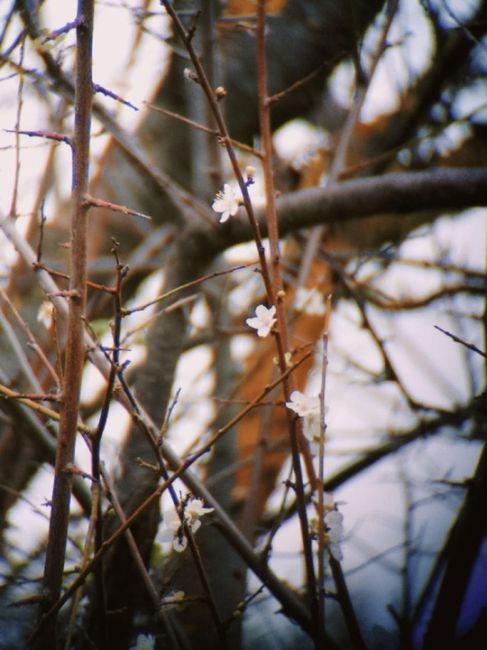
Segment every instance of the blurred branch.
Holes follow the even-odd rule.
[[[54,416],[58,417],[58,414],[50,409],[35,402],[22,398],[17,398],[16,393],[6,386],[8,379],[0,368],[0,392],[4,398],[2,405],[2,410],[10,412],[15,420],[22,422],[22,431],[40,448],[42,456],[39,460],[44,458],[54,466],[56,450],[56,445],[55,438],[50,435],[48,431],[47,426],[37,419],[32,411],[41,412],[48,417]],[[78,477],[74,477],[73,492],[85,514],[90,513],[91,503],[89,491],[83,481]]]
[[[478,4],[478,8],[471,20],[469,27],[469,32],[459,29],[450,30],[440,26],[441,20],[438,12],[431,10],[431,4],[428,2],[432,20],[430,24],[433,28],[436,37],[435,52],[428,69],[420,78],[407,92],[402,102],[404,109],[398,111],[374,144],[374,154],[382,153],[403,144],[413,137],[417,128],[424,122],[429,120],[429,114],[433,106],[441,100],[442,94],[448,87],[454,86],[456,79],[465,77],[466,73],[467,63],[476,44],[472,39],[471,35],[480,40],[487,30],[487,4],[483,1]],[[375,167],[376,172],[380,169],[384,169],[384,165],[379,162]]]
[[[466,601],[466,594],[469,581],[487,532],[487,510],[485,506],[485,495],[487,491],[487,445],[484,444],[474,476],[470,480],[463,505],[450,532],[445,548],[444,557],[445,564],[441,583],[424,641],[426,648],[449,647],[457,636],[457,626],[462,606]]]
[[[354,229],[348,222],[377,215],[383,217],[384,222],[396,222],[398,232],[403,230],[400,215],[418,215],[418,223],[426,223],[437,217],[439,212],[451,212],[472,207],[487,205],[487,170],[483,168],[441,168],[425,171],[387,174],[377,177],[345,181],[330,189],[312,188],[289,193],[278,198],[276,202],[281,237],[299,229],[319,224],[334,224],[334,233],[345,233],[351,245],[360,245],[362,241],[354,241]],[[198,225],[190,227],[182,233],[181,237],[188,240],[187,245],[193,247],[198,240],[207,254],[215,255],[232,245],[251,240],[253,233],[245,219],[235,216],[216,230]],[[257,208],[256,213],[263,236],[267,235],[265,220],[265,208]],[[403,236],[408,232],[406,221]],[[377,245],[384,242],[377,240]]]

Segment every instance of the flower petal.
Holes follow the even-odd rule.
[[[256,317],[246,319],[247,326],[257,330],[257,335],[260,337],[265,338],[270,332],[277,320],[274,316],[276,312],[276,308],[273,304],[269,309],[263,305],[258,305],[255,311]]]

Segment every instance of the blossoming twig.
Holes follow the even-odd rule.
[[[180,515],[176,510],[172,509],[165,511],[163,516],[164,526],[159,537],[160,541],[165,542],[172,541],[173,547],[176,552],[181,552],[186,549],[188,541],[184,531],[185,526],[194,535],[201,526],[200,517],[213,511],[215,509],[204,507],[203,499],[195,498],[190,498],[185,505],[182,506],[182,512]]]

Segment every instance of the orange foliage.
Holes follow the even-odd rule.
[[[225,9],[225,15],[230,16],[250,16],[255,15],[256,12],[257,0],[229,0]],[[266,11],[269,13],[277,13],[281,11],[287,3],[287,0],[266,0]]]

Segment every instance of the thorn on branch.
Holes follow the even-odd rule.
[[[82,470],[76,465],[73,463],[68,463],[63,470],[65,474],[70,474],[74,476],[79,476],[83,478],[89,479],[90,481],[95,482],[95,478],[88,473]]]
[[[139,457],[135,458],[135,463],[139,466],[150,470],[155,473],[157,473],[160,471],[158,466],[150,463],[146,461]]]
[[[23,135],[30,137],[38,137],[47,139],[52,140],[58,142],[63,142],[67,144],[72,148],[73,144],[71,140],[68,136],[54,132],[39,130],[24,130],[8,129],[4,129],[4,132],[13,133]]]
[[[92,85],[94,93],[99,93],[109,97],[136,111],[140,110],[133,104],[112,91],[94,82]]]
[[[79,25],[79,21],[76,19],[67,23],[63,26],[46,34],[42,38],[41,43],[44,44],[52,40],[56,40],[60,36],[69,33],[72,29],[76,29]]]
[[[87,194],[84,199],[84,205],[87,206],[108,209],[114,212],[119,212],[128,215],[137,216],[144,219],[148,220],[152,220],[151,216],[137,211],[129,208],[126,206],[121,205],[93,197]]]

